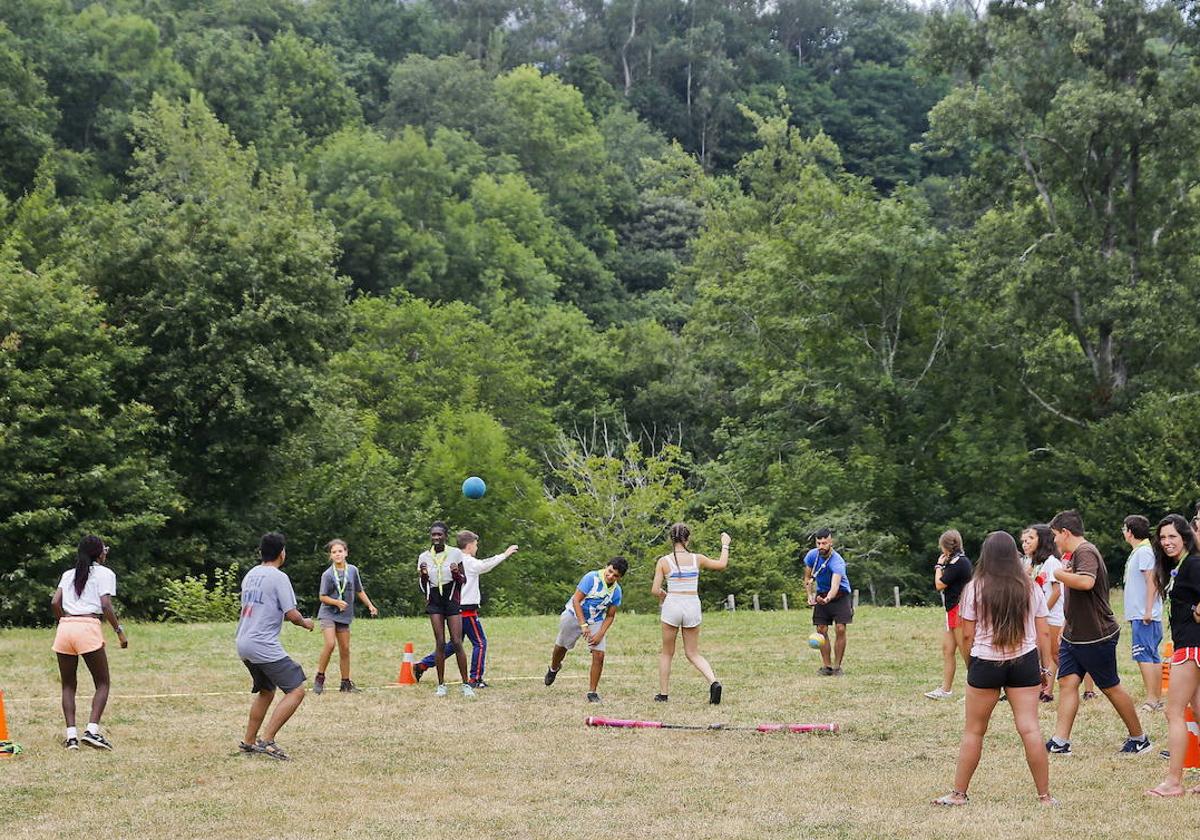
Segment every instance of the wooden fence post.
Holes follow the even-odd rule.
[[[726,601],[726,609],[729,611],[735,611],[735,596],[732,594],[728,594]]]
[[[894,593],[895,607],[901,607],[900,594],[900,587],[895,585],[893,589]]]

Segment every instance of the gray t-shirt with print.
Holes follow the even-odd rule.
[[[241,599],[242,607],[236,635],[238,657],[253,663],[265,663],[277,661],[288,657],[279,640],[284,614],[297,607],[297,601],[290,580],[279,568],[264,564],[251,569],[241,581]]]
[[[346,564],[345,572],[338,572],[332,565],[325,570],[321,579],[319,595],[345,601],[347,605],[345,610],[339,610],[322,602],[318,612],[318,619],[330,619],[336,622],[348,624],[353,620],[356,596],[363,588],[358,570],[353,564]]]

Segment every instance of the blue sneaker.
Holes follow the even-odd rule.
[[[1125,754],[1139,754],[1149,751],[1152,747],[1150,739],[1145,735],[1141,738],[1128,738],[1118,753]]]
[[[1051,754],[1066,755],[1071,755],[1072,753],[1070,742],[1061,745],[1051,739],[1046,742],[1047,752]]]

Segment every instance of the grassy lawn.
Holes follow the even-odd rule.
[[[920,695],[938,682],[941,612],[935,609],[862,607],[852,627],[843,678],[819,677],[819,656],[806,647],[807,612],[707,614],[701,645],[725,685],[725,704],[709,708],[704,683],[678,651],[669,705],[654,704],[659,629],[655,615],[620,616],[610,636],[601,706],[585,704],[586,656],[573,651],[553,688],[542,684],[557,618],[488,618],[490,687],[473,703],[456,694],[435,700],[432,685],[394,687],[404,641],[427,647],[428,623],[417,619],[357,620],[353,632],[354,677],[366,690],[362,695],[310,695],[278,739],[294,758],[289,764],[235,754],[250,701],[248,676],[233,652],[233,625],[132,625],[128,651],[108,642],[115,689],[103,723],[116,751],[64,752],[51,630],[5,630],[0,637],[0,686],[6,691],[10,733],[27,750],[21,758],[0,763],[0,821],[6,837],[406,837],[594,837],[614,831],[624,837],[994,838],[1000,830],[1034,836],[1063,821],[1093,836],[1181,836],[1196,829],[1199,800],[1145,801],[1140,792],[1161,778],[1165,720],[1158,714],[1144,720],[1156,744],[1153,753],[1125,759],[1116,755],[1125,731],[1104,698],[1084,704],[1075,728],[1075,755],[1051,761],[1052,790],[1064,805],[1053,818],[1038,806],[1007,707],[998,707],[967,808],[944,812],[926,803],[949,788],[963,716],[961,670],[954,700],[933,702]],[[840,722],[839,736],[587,729],[582,722],[588,713],[689,723]],[[283,644],[312,677],[321,637],[287,626]],[[1122,677],[1140,704],[1141,687],[1122,639]],[[91,682],[81,667],[80,726],[85,720]],[[1054,707],[1042,707],[1044,733],[1051,733]]]

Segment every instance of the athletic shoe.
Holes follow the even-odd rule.
[[[1099,695],[1094,691],[1088,690],[1083,692],[1082,699],[1086,701],[1094,699]]]
[[[79,750],[79,740],[76,738],[66,738],[63,743],[64,748],[68,750]]]
[[[1170,752],[1167,748],[1159,752],[1160,758],[1169,760],[1170,756]]]
[[[558,671],[553,669],[548,669],[545,675],[544,680],[544,685],[549,686],[553,684],[556,678]]]
[[[721,701],[722,689],[721,682],[715,681],[709,685],[709,703],[713,705],[719,705]]]
[[[439,684],[436,689],[434,695],[436,697],[446,697],[448,693],[447,685],[443,684]]]
[[[428,670],[428,666],[425,666],[418,662],[414,667],[413,670],[414,679],[419,683],[424,673]]]
[[[1150,750],[1152,745],[1148,737],[1144,736],[1140,739],[1134,738],[1128,738],[1118,753],[1125,754],[1139,754]]]
[[[343,680],[340,685],[339,692],[344,693],[361,693],[361,689],[354,684],[351,680]]]
[[[656,694],[654,697],[654,702],[658,702],[663,703],[668,702],[668,694]]]
[[[490,687],[488,683],[481,679],[477,679],[470,682],[471,687],[475,689],[482,689]]]
[[[940,686],[923,694],[927,698],[936,700],[949,698],[953,696],[953,692],[944,690]]]
[[[832,668],[832,676],[843,676],[843,670],[840,666]]]
[[[819,668],[817,673],[822,676],[834,676],[834,670],[832,667],[824,666]]]
[[[599,694],[595,692],[590,692],[586,694],[586,698],[589,703],[598,703],[602,701]]]
[[[1061,745],[1051,739],[1046,742],[1047,752],[1051,754],[1066,755],[1071,755],[1072,753],[1070,742]]]
[[[474,698],[477,696],[474,690],[470,684],[463,684],[461,688],[462,688],[462,695],[466,698]]]
[[[319,673],[314,679],[312,690],[314,695],[319,695],[323,693],[325,681],[325,675]]]
[[[113,746],[100,732],[92,733],[85,730],[80,739],[82,743],[98,749],[108,750],[112,750]]]

